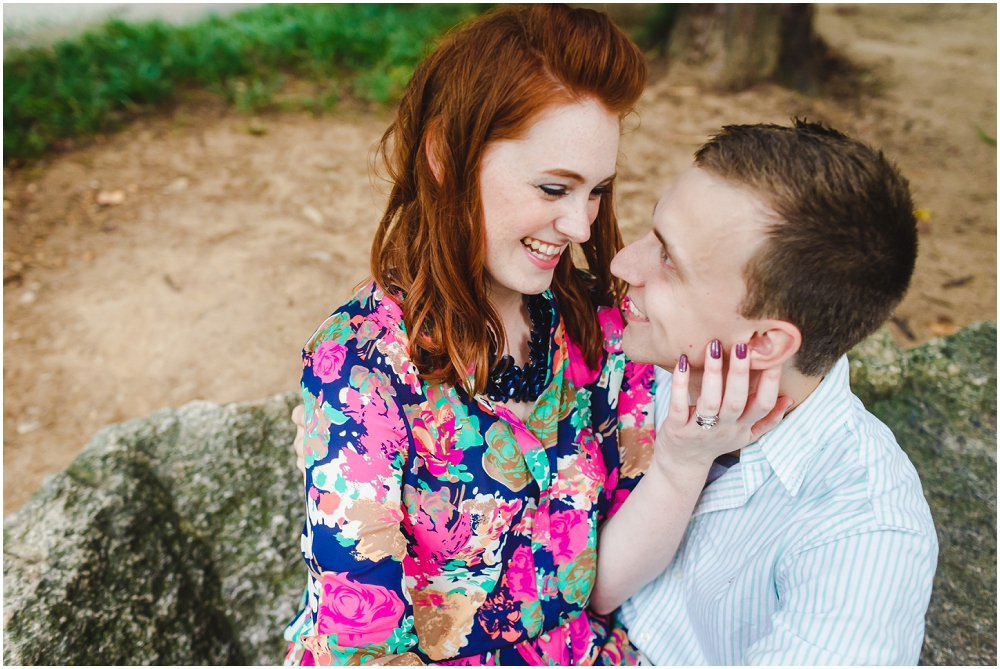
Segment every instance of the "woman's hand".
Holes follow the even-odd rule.
[[[722,454],[737,451],[755,441],[778,425],[786,412],[795,403],[792,398],[778,396],[781,368],[777,367],[761,371],[755,392],[750,395],[750,361],[746,344],[735,344],[729,357],[729,368],[723,385],[723,353],[719,339],[707,345],[700,397],[694,407],[688,405],[688,390],[691,374],[686,356],[682,355],[673,373],[668,417],[657,430],[653,462],[664,474],[675,476],[690,472],[700,476],[709,469],[713,460]],[[711,427],[712,417],[717,417]]]
[[[295,451],[297,456],[296,463],[297,468],[301,471],[304,479],[306,472],[304,454],[304,438],[305,432],[304,405],[300,404],[294,408],[291,414],[292,420],[296,426],[296,435],[293,442]]]

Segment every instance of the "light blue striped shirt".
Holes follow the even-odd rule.
[[[815,391],[774,430],[741,451],[740,461],[704,490],[675,558],[664,573],[624,604],[620,612],[632,642],[656,665],[916,664],[922,646],[925,616],[937,560],[937,538],[918,475],[887,427],[870,414],[850,391],[847,357],[839,361]],[[670,373],[657,370],[656,424],[663,422],[669,403]]]

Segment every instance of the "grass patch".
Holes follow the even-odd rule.
[[[52,48],[33,48],[11,52],[4,57],[4,159],[21,161],[37,158],[51,148],[57,140],[119,129],[131,117],[172,99],[184,87],[203,87],[225,96],[239,111],[256,112],[269,108],[301,107],[319,113],[349,94],[365,102],[389,103],[398,97],[417,64],[439,36],[458,23],[485,10],[486,5],[273,4],[253,8],[225,17],[213,16],[189,25],[175,26],[159,21],[130,24],[115,19],[72,39],[59,41]],[[289,76],[316,82],[311,93],[288,96],[279,93]]]

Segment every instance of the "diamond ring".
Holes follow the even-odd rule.
[[[696,423],[703,429],[709,430],[716,425],[719,419],[719,415],[711,416],[702,416],[696,409]]]

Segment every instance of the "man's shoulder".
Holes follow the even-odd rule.
[[[837,506],[845,512],[864,516],[866,531],[903,531],[935,536],[930,510],[925,498],[918,473],[888,426],[868,411],[857,397],[851,393],[845,421],[838,426],[832,427],[804,485],[805,498],[820,495],[832,506]],[[847,499],[853,499],[857,504],[845,505]]]

